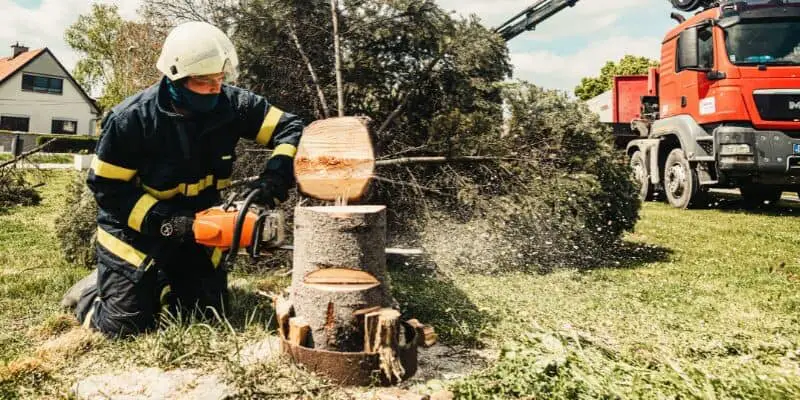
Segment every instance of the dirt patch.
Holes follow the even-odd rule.
[[[477,350],[459,346],[449,346],[441,344],[437,344],[429,348],[420,348],[418,352],[418,372],[405,383],[411,385],[424,384],[432,380],[445,381],[457,379],[468,375],[480,369],[484,368],[497,358],[499,353],[491,350]]]
[[[281,354],[280,347],[280,341],[277,336],[271,335],[265,339],[248,345],[243,348],[240,353],[240,362],[243,366],[247,366],[259,363],[270,361]]]
[[[166,371],[156,368],[130,371],[117,374],[94,375],[84,379],[73,386],[71,393],[78,398],[88,400],[115,398],[187,399],[209,400],[224,399],[232,395],[233,391],[222,379],[215,375],[204,375],[201,371],[191,370],[178,370]]]

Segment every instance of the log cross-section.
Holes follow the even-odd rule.
[[[374,174],[375,160],[368,119],[357,117],[341,117],[315,121],[306,127],[300,141],[294,163],[295,175],[299,192],[317,199],[330,201],[353,202],[362,198]]]

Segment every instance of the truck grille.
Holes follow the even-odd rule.
[[[778,121],[800,121],[800,90],[758,90],[754,92],[754,100],[760,116],[763,120]]]

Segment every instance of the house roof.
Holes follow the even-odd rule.
[[[101,113],[96,101],[87,94],[81,85],[77,83],[70,73],[52,53],[47,47],[40,49],[36,49],[21,53],[12,58],[10,57],[0,58],[0,85],[43,54],[47,53],[51,56],[66,75],[74,84],[78,89],[80,93],[96,112],[97,114]]]
[[[35,49],[20,54],[13,58],[10,57],[0,58],[0,83],[22,68],[45,51],[47,49]]]

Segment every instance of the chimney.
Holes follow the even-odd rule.
[[[30,50],[28,49],[30,48],[20,45],[18,41],[17,43],[11,46],[11,47],[13,51],[12,59],[17,57],[18,55],[26,52]]]

